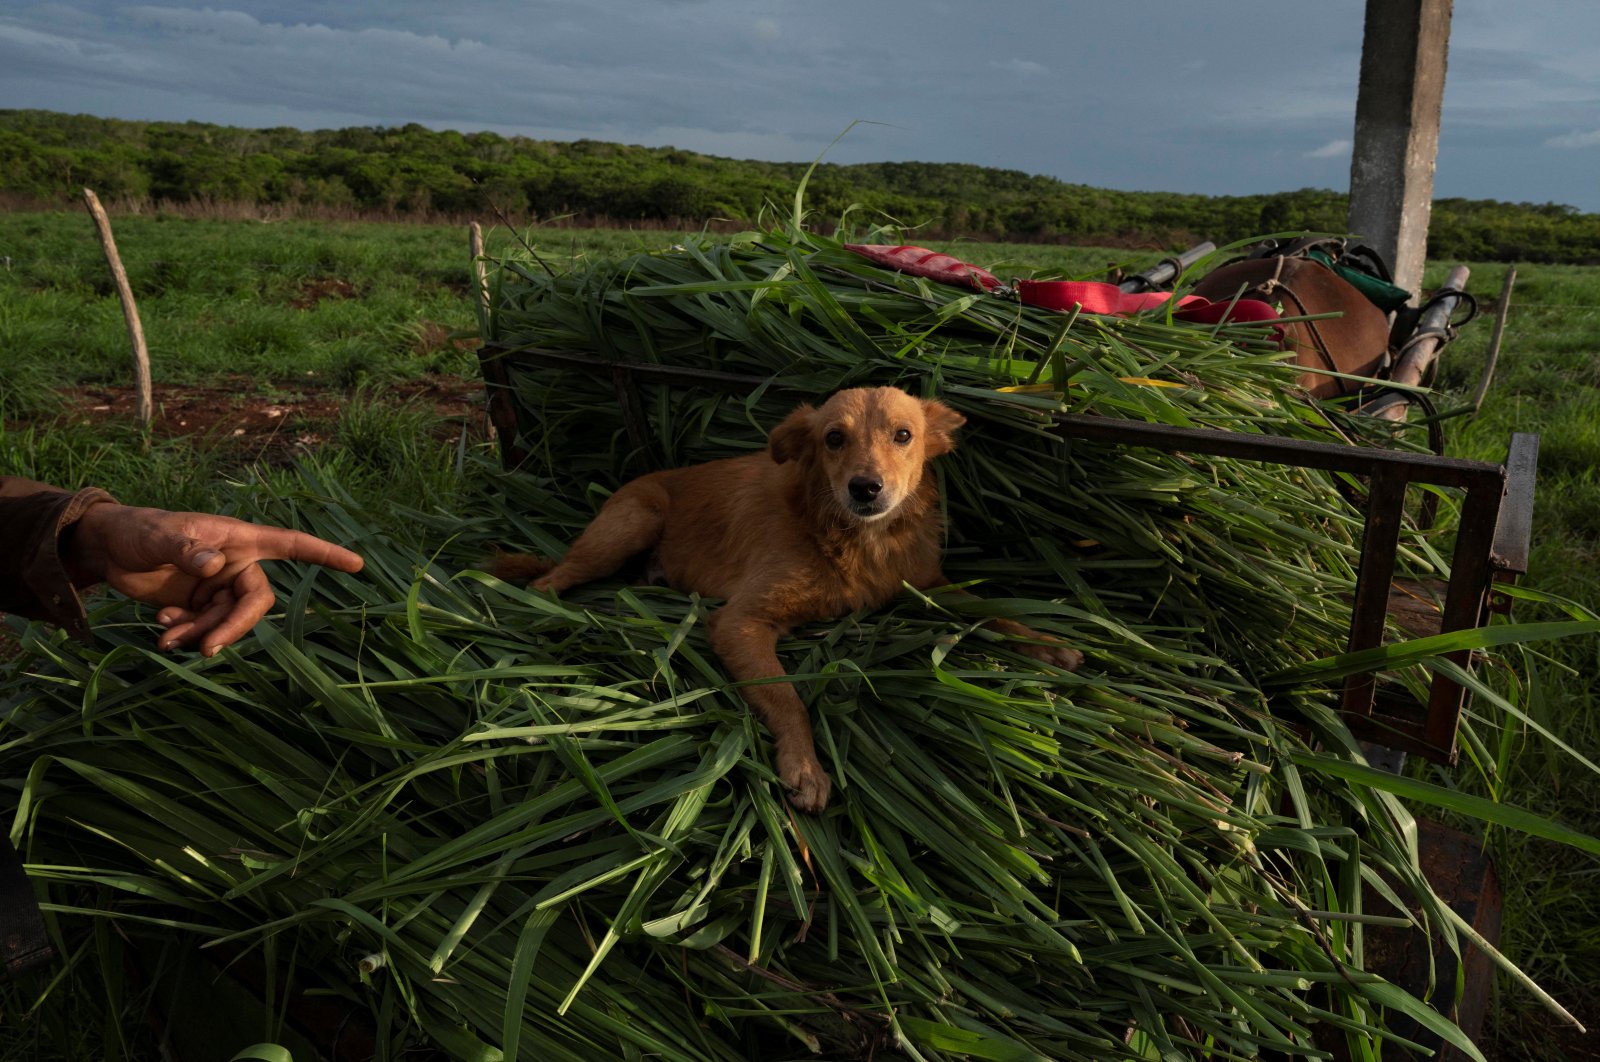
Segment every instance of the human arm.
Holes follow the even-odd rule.
[[[202,513],[183,513],[122,505],[99,490],[69,495],[35,483],[15,495],[39,511],[26,513],[33,559],[21,573],[21,590],[14,595],[11,574],[0,568],[0,599],[8,610],[61,623],[81,637],[88,633],[75,591],[103,582],[129,596],[161,608],[156,619],[168,628],[159,641],[162,649],[197,643],[207,656],[246,634],[276,602],[260,561],[295,560],[349,572],[359,571],[363,560],[350,550],[300,532]],[[0,507],[6,503],[7,482],[0,479]]]
[[[114,501],[108,493],[92,488],[71,493],[24,478],[0,476],[0,611],[55,623],[82,640],[89,636],[83,607],[59,551],[59,539],[92,505]]]

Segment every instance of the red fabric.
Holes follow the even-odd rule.
[[[878,264],[894,270],[951,284],[987,292],[1000,287],[1001,283],[994,275],[983,269],[947,255],[917,246],[863,245],[845,244],[845,248],[862,255]]]
[[[1174,314],[1175,318],[1196,323],[1216,324],[1224,320],[1233,323],[1262,321],[1277,321],[1280,315],[1273,306],[1260,300],[1240,299],[1233,303],[1221,302],[1212,303],[1202,298],[1194,305],[1185,304]],[[1281,338],[1283,334],[1283,326],[1274,324],[1273,329]]]
[[[1022,303],[1064,313],[1079,307],[1086,313],[1120,316],[1164,306],[1172,297],[1170,293],[1156,292],[1129,294],[1110,283],[1018,280],[1015,287]],[[992,273],[948,255],[917,246],[863,245],[845,244],[846,248],[884,267],[954,285],[988,292],[1003,286]],[[1200,296],[1188,295],[1179,298],[1174,318],[1195,323],[1274,321],[1280,316],[1270,304],[1256,300],[1241,300],[1231,303],[1212,303]],[[1283,331],[1275,326],[1280,338]]]
[[[1164,305],[1172,298],[1171,293],[1151,292],[1132,294],[1123,292],[1116,285],[1100,282],[1037,281],[1018,280],[1015,285],[1022,303],[1067,313],[1080,304],[1083,311],[1091,314],[1124,315]],[[1207,301],[1196,296],[1184,296],[1178,302],[1179,307]]]

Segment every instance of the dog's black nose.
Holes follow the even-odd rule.
[[[879,495],[883,487],[882,481],[876,477],[862,476],[856,476],[849,479],[848,488],[852,500],[865,503],[873,500]]]

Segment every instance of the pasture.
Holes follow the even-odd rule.
[[[124,415],[128,344],[105,266],[84,216],[66,213],[0,215],[0,418],[0,471],[63,483],[97,483],[129,501],[184,508],[227,508],[235,480],[255,469],[264,476],[307,458],[369,505],[443,512],[466,502],[483,438],[465,234],[458,228],[365,224],[219,222],[169,217],[116,218],[117,237],[143,316],[163,415],[148,446]],[[1600,323],[1600,267],[1522,267],[1496,382],[1481,413],[1448,424],[1452,455],[1497,460],[1511,430],[1539,432],[1543,441],[1533,564],[1527,585],[1586,604],[1600,602]],[[1522,834],[1489,832],[1507,898],[1503,950],[1580,1017],[1600,1025],[1600,909],[1593,858]],[[1600,777],[1531,734],[1507,731],[1492,761],[1474,770],[1415,769],[1437,785],[1464,786],[1600,836]],[[1529,690],[1529,713],[1592,761],[1600,758],[1600,725],[1592,718],[1597,643],[1589,638],[1530,648],[1539,681]],[[1113,262],[1137,268],[1160,256],[1098,249],[965,244],[945,248],[1004,275],[1098,277]],[[1507,987],[1492,1035],[1491,1058],[1549,1057],[1549,1019],[1526,995]],[[678,233],[552,230],[525,236],[552,262],[674,242]],[[1448,349],[1439,382],[1446,411],[1473,389],[1488,340],[1490,322],[1480,319]],[[1503,265],[1474,264],[1471,288],[1486,305],[1499,290]],[[24,1034],[0,1044],[0,1057],[37,1058],[37,1042]],[[1564,616],[1558,605],[1522,604],[1518,619]],[[490,255],[519,243],[512,232],[490,232]],[[8,1028],[27,1000],[4,996]],[[1575,1038],[1562,1046],[1578,1059],[1595,1055]],[[1451,262],[1429,267],[1433,283]]]

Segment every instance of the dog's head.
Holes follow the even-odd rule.
[[[872,522],[890,515],[917,490],[927,461],[954,449],[954,434],[966,418],[935,399],[918,399],[892,386],[839,391],[820,407],[801,406],[774,429],[769,437],[769,451],[775,463],[803,462],[827,485],[828,493],[840,511],[861,522]]]

